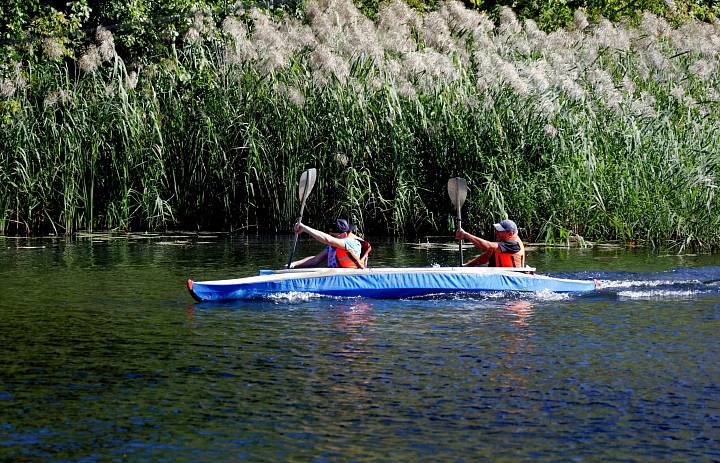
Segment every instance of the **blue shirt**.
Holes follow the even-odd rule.
[[[346,250],[353,252],[356,256],[360,256],[362,249],[361,242],[354,238],[345,238],[341,240],[345,243],[344,244]],[[329,268],[337,268],[336,255],[334,247],[328,246],[327,249],[328,255],[327,259]]]

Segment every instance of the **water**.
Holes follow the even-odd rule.
[[[285,263],[290,244],[287,238],[253,238],[203,235],[139,236],[114,240],[87,237],[74,240],[0,238],[0,335],[0,460],[5,461],[584,461],[720,461],[720,285],[720,256],[686,256],[614,249],[530,250],[528,260],[542,272],[564,277],[601,279],[605,289],[587,296],[496,294],[439,299],[385,300],[296,297],[212,305],[194,304],[183,286],[187,277],[199,280],[251,275],[259,268],[279,268]],[[373,266],[451,265],[457,261],[456,246],[413,246],[400,242],[375,240]],[[300,244],[297,256],[315,253],[319,247],[305,241]]]

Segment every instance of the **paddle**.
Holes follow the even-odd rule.
[[[301,174],[298,185],[299,198],[301,202],[301,206],[299,216],[297,223],[301,223],[304,210],[307,199],[314,186],[316,178],[316,168],[310,168]],[[293,244],[286,268],[289,269],[295,252],[299,234],[295,233],[294,241]]]
[[[465,201],[467,194],[467,184],[465,179],[458,177],[449,179],[448,184],[448,193],[452,202],[455,207],[457,212],[456,221],[456,230],[462,228],[461,223],[461,209]],[[462,266],[464,261],[463,254],[463,243],[462,239],[459,243],[460,259],[460,266]]]

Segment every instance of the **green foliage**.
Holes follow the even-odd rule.
[[[136,0],[129,2],[122,0],[74,0],[66,3],[61,1],[41,2],[37,0],[8,0],[0,5],[0,53],[15,60],[33,60],[42,58],[42,39],[49,37],[59,40],[63,44],[71,44],[77,47],[91,43],[96,27],[102,26],[121,33],[116,33],[116,46],[121,56],[132,61],[146,61],[159,54],[166,54],[179,37],[193,24],[194,15],[235,8],[228,0]]]
[[[227,0],[137,0],[130,2],[123,0],[83,0],[42,2],[38,0],[7,0],[0,5],[0,54],[15,60],[38,59],[42,48],[42,37],[55,37],[62,46],[73,47],[91,43],[94,29],[99,26],[109,27],[115,32],[115,44],[120,55],[128,62],[150,62],[157,56],[167,54],[192,25],[195,14],[224,12],[220,16],[236,10],[236,4]],[[501,6],[511,6],[520,19],[534,19],[541,30],[550,31],[570,25],[574,10],[582,9],[592,19],[604,17],[612,21],[625,19],[636,21],[645,10],[665,18],[672,24],[676,25],[694,18],[709,22],[720,15],[720,3],[700,0],[678,0],[672,3],[661,0],[547,0],[463,0],[468,7],[487,12],[496,19]],[[383,0],[354,0],[357,7],[371,19],[375,19]],[[273,9],[300,16],[304,5],[304,0],[288,0]],[[404,0],[412,7],[421,12],[433,11],[439,4],[438,0]],[[249,3],[263,5],[262,1]]]
[[[9,0],[0,4],[0,37],[5,41],[22,39],[25,32],[34,18],[40,14],[42,9],[44,15],[48,15],[48,8],[41,8],[39,0]]]
[[[70,39],[83,25],[89,16],[90,9],[86,0],[77,0],[57,5],[53,2],[41,2],[37,0],[8,0],[0,6],[0,55],[16,61],[23,59],[35,60],[40,56],[37,51],[43,48],[43,37],[57,37],[57,41],[61,46],[69,43]]]
[[[547,31],[557,30],[558,29],[566,26],[571,23],[573,12],[565,0],[550,0],[545,2],[541,2],[540,8],[537,14],[537,19],[536,21],[541,29]]]
[[[132,60],[147,60],[158,54],[166,54],[173,44],[190,26],[195,12],[211,11],[219,3],[222,7],[228,3],[223,0],[218,1],[188,0],[164,0],[159,2],[152,0],[137,0],[132,2],[110,0],[106,1],[98,1],[93,10],[94,14],[87,26],[94,26],[113,24],[121,25],[122,32],[116,41],[120,54]]]

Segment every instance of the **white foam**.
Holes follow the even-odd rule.
[[[636,300],[672,300],[691,299],[706,293],[705,291],[691,290],[651,290],[649,291],[624,291],[618,292],[618,297],[620,298]]]
[[[306,292],[285,292],[281,293],[269,294],[266,298],[274,302],[287,302],[294,303],[305,302],[316,299],[323,298],[322,295]]]
[[[531,293],[531,299],[543,301],[551,301],[568,300],[572,298],[572,295],[568,293],[563,293],[553,292],[549,290],[545,289],[544,290],[538,291]]]
[[[638,287],[653,287],[671,285],[695,285],[703,283],[698,280],[629,280],[625,281],[609,280],[600,280],[601,289],[625,288]]]
[[[492,291],[472,293],[467,292],[455,293],[451,295],[445,294],[438,294],[434,297],[441,298],[447,298],[456,301],[489,300],[517,299],[537,301],[551,301],[568,300],[573,298],[573,294],[555,292],[545,289],[543,290],[534,292]]]

